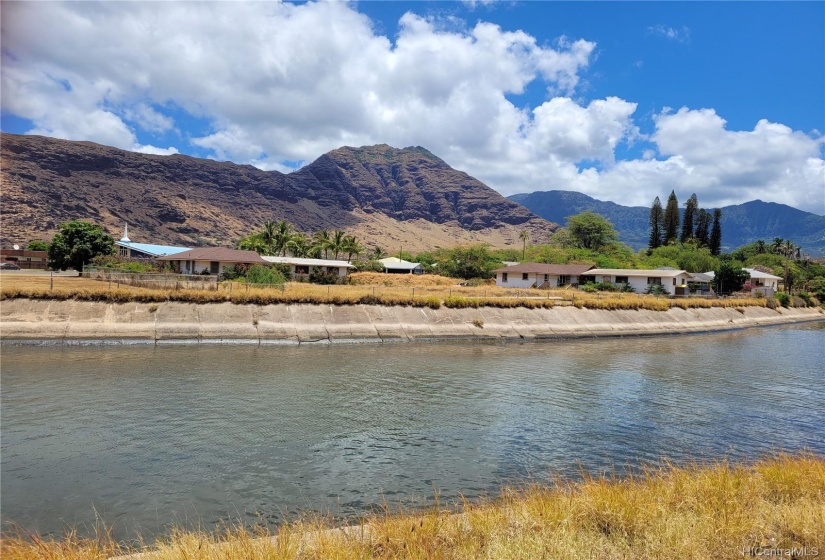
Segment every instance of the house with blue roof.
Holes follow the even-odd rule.
[[[128,223],[125,227],[123,237],[114,243],[118,248],[118,252],[119,256],[129,258],[148,259],[152,259],[184,252],[193,249],[190,247],[182,247],[163,245],[132,242],[128,237]]]

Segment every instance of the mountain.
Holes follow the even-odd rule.
[[[7,245],[51,237],[62,222],[75,219],[93,220],[119,239],[126,222],[132,241],[190,246],[206,245],[229,246],[239,238],[260,227],[265,220],[287,220],[299,230],[342,229],[357,236],[365,245],[377,245],[388,251],[416,251],[463,243],[488,242],[496,246],[519,245],[519,231],[528,230],[533,238],[544,238],[558,227],[504,197],[471,176],[456,170],[422,147],[396,149],[386,145],[357,148],[344,147],[328,153],[298,171],[289,174],[180,155],[162,156],[141,154],[87,142],[68,141],[36,136],[3,134],[0,138],[2,185],[2,244]]]
[[[812,256],[825,255],[825,216],[821,216],[781,204],[756,200],[742,204],[722,207],[722,232],[723,250],[728,251],[760,239],[770,241],[777,237],[791,240]],[[581,193],[570,191],[540,191],[527,194],[518,194],[508,197],[536,214],[550,221],[565,224],[567,217],[589,210],[602,215],[609,219],[617,229],[621,240],[637,250],[648,246],[649,234],[649,207],[629,207],[595,199]]]

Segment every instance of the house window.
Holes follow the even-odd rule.
[[[126,247],[121,247],[123,246],[119,247],[119,256],[124,257],[128,257],[128,253],[129,249]]]
[[[218,274],[220,270],[220,263],[215,261],[210,261],[210,274]]]
[[[528,273],[522,273],[522,280],[528,280]]]
[[[616,276],[616,283],[619,284],[625,284],[629,283],[629,277],[627,276]]]
[[[502,282],[505,283],[508,281],[508,273],[502,273]]]
[[[570,283],[570,276],[568,275],[560,275],[558,281],[558,286],[562,286],[566,285]]]
[[[295,268],[295,274],[305,274],[303,275],[309,274],[309,266],[307,265],[296,265]]]
[[[676,278],[673,278],[672,285],[675,286],[676,286]]]
[[[655,284],[661,284],[661,277],[648,277],[647,279],[647,283],[648,285]]]

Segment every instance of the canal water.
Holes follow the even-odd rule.
[[[631,470],[666,459],[680,463],[728,458],[745,463],[778,451],[808,450],[825,455],[825,323],[690,336],[578,340],[520,344],[402,344],[311,347],[199,346],[66,347],[2,346],[2,529],[13,524],[43,534],[58,534],[70,526],[89,534],[98,520],[112,527],[117,538],[164,533],[173,525],[214,527],[215,523],[276,524],[311,511],[353,517],[380,506],[411,507],[495,494],[503,486],[592,472]]]

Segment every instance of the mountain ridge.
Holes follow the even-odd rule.
[[[792,240],[813,256],[825,255],[825,217],[779,203],[762,201],[757,199],[740,204],[721,207],[722,215],[723,250],[728,251],[758,240],[772,241],[776,237]],[[619,239],[637,250],[648,246],[649,234],[649,207],[624,206],[608,201],[602,201],[575,191],[550,190],[512,195],[508,198],[521,204],[538,215],[561,224],[566,223],[566,217],[588,210],[598,213],[611,220],[619,233]]]
[[[385,145],[337,148],[290,174],[258,169],[252,166],[197,158],[179,154],[167,156],[141,154],[92,143],[4,133],[0,137],[2,188],[2,244],[9,245],[52,236],[61,222],[83,218],[102,224],[109,233],[118,236],[127,222],[134,241],[186,245],[231,245],[236,239],[258,228],[266,220],[287,220],[304,232],[339,228],[357,236],[363,243],[388,249],[414,251],[466,243],[488,242],[497,246],[516,246],[520,230],[528,230],[533,238],[544,238],[558,227],[532,213],[419,146],[398,149]]]

